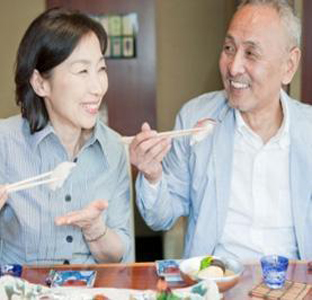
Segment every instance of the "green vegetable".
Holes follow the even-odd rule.
[[[181,298],[177,296],[172,294],[172,293],[161,292],[160,294],[157,294],[157,298],[155,299],[160,300],[180,300]]]
[[[200,271],[210,266],[213,260],[213,257],[212,256],[208,256],[204,258],[203,258],[200,263],[200,267],[199,271]]]

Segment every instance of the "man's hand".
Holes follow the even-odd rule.
[[[142,172],[147,180],[151,183],[157,183],[161,179],[162,173],[162,165],[161,163],[164,157],[170,149],[171,145],[171,139],[167,138],[159,138],[155,137],[157,133],[151,129],[148,123],[144,123],[142,126],[142,131],[138,134],[136,136],[130,145],[130,160],[132,164],[138,168],[138,170]]]
[[[4,205],[5,204],[8,197],[8,195],[7,190],[5,185],[0,185],[0,211],[1,209]]]
[[[72,212],[60,217],[57,217],[55,221],[56,225],[62,226],[63,225],[70,225],[75,226],[81,228],[86,238],[92,239],[100,234],[105,229],[105,225],[102,219],[102,213],[108,206],[108,202],[104,200],[97,200],[92,202],[87,206],[81,210]]]

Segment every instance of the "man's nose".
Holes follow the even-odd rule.
[[[244,58],[241,53],[237,52],[236,52],[234,56],[232,58],[229,64],[229,71],[231,75],[231,76],[235,77],[234,76],[244,73],[245,67],[244,62],[245,64]]]

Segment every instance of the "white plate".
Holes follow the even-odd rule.
[[[213,256],[215,258],[220,260],[224,263],[226,268],[234,273],[233,275],[226,276],[214,278],[209,279],[216,282],[221,292],[225,291],[234,286],[238,282],[240,277],[243,272],[244,268],[243,264],[237,260],[230,258],[225,258]],[[197,274],[200,268],[200,264],[201,260],[208,256],[199,256],[183,260],[180,264],[180,270],[182,278],[188,283],[191,284],[198,281],[203,280],[197,276]]]

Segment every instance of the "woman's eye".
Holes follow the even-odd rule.
[[[107,69],[106,66],[101,66],[103,67],[100,67],[99,71],[102,71],[100,72],[105,71],[105,73]]]
[[[88,72],[87,69],[82,69],[81,71],[80,69],[78,73],[83,74],[84,74]]]

